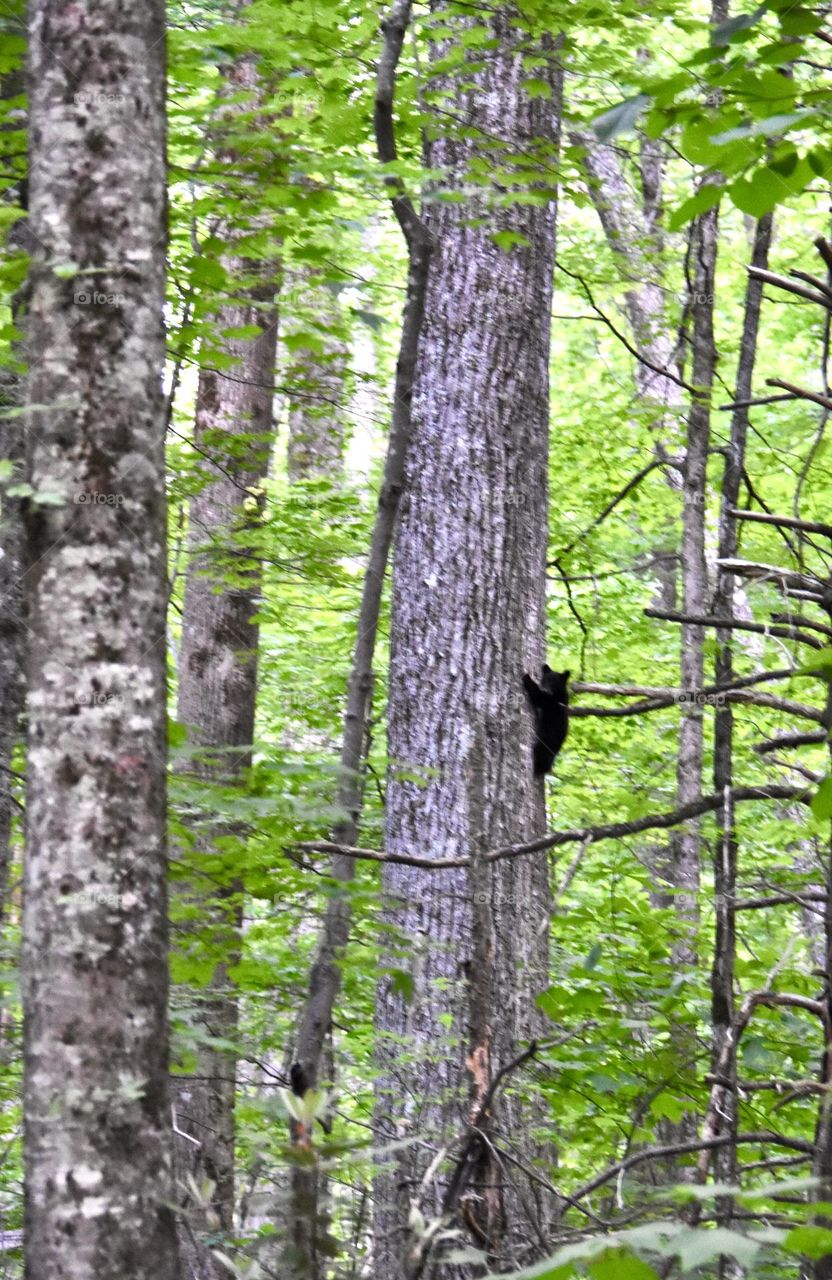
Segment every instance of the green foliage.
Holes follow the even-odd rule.
[[[194,909],[179,891],[174,915],[174,1068],[184,1071],[205,1048],[240,1060],[237,1110],[239,1179],[264,1218],[288,1166],[285,1079],[323,915],[337,888],[322,859],[297,853],[299,843],[328,836],[337,819],[338,751],[358,602],[386,437],[406,263],[371,140],[378,11],[339,0],[256,0],[236,22],[216,3],[170,7],[170,192],[169,357],[178,377],[168,445],[174,695],[189,503],[214,472],[191,438],[197,372],[211,366],[233,376],[258,326],[227,323],[221,309],[266,281],[280,290],[279,434],[272,471],[226,544],[207,548],[223,590],[240,589],[253,563],[262,566],[258,707],[252,763],[232,786],[204,781],[188,726],[171,723],[171,874],[177,892],[199,871],[217,890]],[[415,45],[406,47],[396,94],[399,160],[388,168],[429,201],[477,199],[476,212],[561,196],[552,361],[551,547],[548,584],[550,659],[586,682],[676,689],[680,638],[672,626],[644,616],[674,576],[682,508],[673,456],[681,450],[687,401],[660,411],[634,394],[635,359],[597,313],[630,338],[628,296],[636,281],[619,267],[593,210],[574,131],[593,123],[597,139],[614,146],[630,191],[641,191],[644,158],[655,141],[666,141],[663,233],[645,249],[660,278],[662,329],[676,336],[691,308],[685,229],[699,215],[721,204],[715,323],[720,350],[707,514],[713,543],[732,391],[750,246],[746,219],[776,210],[776,270],[818,271],[810,239],[826,230],[831,146],[819,9],[770,2],[710,29],[704,6],[655,5],[607,0],[580,8],[539,1],[520,5],[524,86],[530,98],[548,101],[551,82],[535,36],[564,29],[560,56],[567,71],[565,146],[558,157],[532,138],[519,155],[500,137],[472,169],[463,193],[419,163],[438,93],[423,74],[429,50],[441,51],[440,70],[474,72],[494,51],[491,33],[475,22],[465,31],[417,7]],[[753,1276],[793,1276],[796,1256],[819,1257],[832,1246],[827,1228],[811,1221],[812,1184],[792,1188],[755,1163],[783,1155],[775,1140],[741,1151],[742,1194],[757,1190],[760,1223],[776,1213],[782,1228],[686,1226],[668,1184],[691,1173],[698,1153],[627,1168],[573,1204],[568,1197],[706,1108],[710,1092],[711,868],[703,870],[695,967],[677,965],[678,903],[657,872],[668,854],[664,832],[590,844],[559,848],[550,865],[555,894],[550,984],[539,1002],[553,1033],[517,1090],[539,1090],[546,1134],[557,1134],[559,1167],[543,1171],[564,1194],[565,1247],[520,1276],[647,1280],[673,1257],[681,1274],[713,1275],[717,1257],[735,1258]],[[832,790],[825,744],[799,755],[812,783],[814,825],[798,807],[757,802],[738,811],[739,899],[781,896],[773,910],[738,913],[737,995],[765,987],[817,1000],[816,937],[800,910],[800,894],[824,882]],[[408,1002],[419,957],[411,939],[390,936],[380,910],[376,867],[360,864],[349,894],[355,926],[340,961],[343,985],[333,1040],[339,1079],[334,1134],[315,1149],[336,1186],[332,1277],[349,1275],[347,1241],[367,1242],[363,1195],[374,1169],[366,1138],[373,1114],[375,986],[380,974]],[[622,703],[581,693],[549,794],[549,823],[556,830],[639,818],[675,807],[679,706],[628,717],[582,714]],[[740,1044],[740,1129],[812,1141],[818,1100],[798,1086],[816,1078],[823,1039],[804,1008],[759,1008]],[[799,487],[803,518],[828,522],[832,495],[819,415],[805,402],[754,407],[742,503],[789,513]],[[0,1069],[0,1208],[6,1226],[20,1223],[19,999],[13,962],[18,942],[14,913],[5,934],[4,1056]],[[781,298],[765,302],[757,374],[812,381],[823,360],[824,322],[819,309]],[[343,479],[289,479],[285,451],[287,409],[307,397],[340,417],[349,446]],[[25,161],[23,96],[0,98],[0,223],[10,246],[0,261],[4,297],[20,289],[27,265],[14,240]],[[791,681],[765,687],[819,709],[827,693],[831,651],[806,653],[770,635],[737,641],[738,675],[793,668]],[[772,763],[755,748],[796,724],[782,705],[737,707],[734,728],[735,773],[747,786],[800,778],[789,758]],[[386,757],[384,734],[387,607],[384,603],[361,843],[381,848]],[[223,964],[241,997],[234,1041],[205,1030],[206,989]],[[350,371],[337,396],[297,372],[303,360],[325,366],[335,338],[350,349]],[[779,565],[789,553],[775,529],[744,526],[742,557]],[[228,68],[251,56],[263,71],[258,95],[228,90]],[[746,604],[761,621],[784,604],[775,583],[749,586]],[[654,454],[660,436],[672,463],[649,472],[602,521],[597,518]],[[221,430],[205,447],[239,463],[258,442],[255,432],[230,447]],[[5,17],[0,77],[18,68],[23,45]],[[7,310],[0,319],[0,358],[8,369],[20,366],[10,347],[20,337]],[[259,1247],[269,1232],[258,1225],[234,1243],[234,1265]],[[491,237],[506,254],[527,243],[521,233],[501,228]],[[804,556],[820,574],[829,554],[813,545]],[[707,849],[716,839],[712,815],[701,824]],[[10,496],[50,500],[16,485]],[[230,924],[243,912],[242,945]],[[710,743],[715,708],[703,709]]]

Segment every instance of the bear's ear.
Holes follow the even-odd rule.
[[[542,671],[544,675],[549,674],[554,674],[548,664],[544,663],[542,667]]]
[[[566,670],[560,673],[562,677],[565,682],[569,680],[571,674],[569,670]]]

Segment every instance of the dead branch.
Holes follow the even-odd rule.
[[[733,1140],[730,1134],[717,1137],[695,1140],[642,1150],[615,1164],[571,1194],[572,1199],[579,1200],[628,1169],[646,1160],[661,1159],[695,1151],[710,1150],[727,1144]],[[771,1144],[813,1155],[813,1145],[807,1142],[786,1137],[774,1132],[765,1131],[738,1134],[736,1140],[738,1144]]]
[[[773,272],[755,267],[749,267],[748,271],[750,275],[766,284],[779,288],[825,308],[832,308],[832,297],[827,297],[822,294],[817,294],[786,277],[781,276]]]
[[[585,529],[566,546],[559,551],[554,559],[548,563],[552,566],[556,566],[563,557],[568,554],[609,516],[612,512],[647,476],[660,467],[677,465],[667,458],[660,457],[653,460],[635,474],[590,523]]]
[[[526,843],[497,848],[482,855],[482,862],[491,862],[541,851],[574,842],[591,844],[608,839],[623,838],[654,829],[668,829],[721,807],[728,799],[732,803],[748,801],[785,800],[808,803],[808,789],[778,784],[769,786],[732,788],[727,797],[722,793],[708,795],[668,813],[651,815],[629,821],[555,832]],[[375,850],[336,844],[330,841],[307,841],[288,847],[287,852],[334,854],[354,859],[408,866],[430,871],[469,866],[470,858],[431,858],[427,856]]]
[[[807,733],[784,734],[757,744],[753,748],[756,754],[763,755],[784,748],[799,747],[819,744],[827,741],[828,735],[824,730]]]
[[[770,581],[782,587],[814,594],[822,593],[826,585],[826,581],[813,574],[800,573],[780,566],[775,566],[762,563],[732,558],[717,560],[717,564],[726,571],[738,576],[757,581]]]
[[[826,646],[813,636],[807,635],[796,628],[779,624],[763,624],[735,619],[731,620],[705,615],[691,615],[670,611],[648,608],[644,610],[645,616],[681,624],[691,624],[717,628],[725,630],[743,630],[759,634],[789,639],[819,650]]]
[[[811,909],[813,903],[825,903],[827,894],[823,891],[808,890],[800,893],[783,893],[762,897],[735,901],[732,908],[737,911],[763,909],[778,905],[791,905]]]
[[[799,387],[780,379],[766,379],[766,385],[778,387],[791,393],[797,398],[803,399],[815,403],[828,410],[832,410],[832,399],[824,395]]]
[[[795,625],[803,629],[812,630],[832,638],[832,627],[801,615],[785,613],[772,613],[771,617],[774,622],[778,623],[780,622]]]
[[[832,538],[832,525],[824,525],[814,520],[797,520],[797,516],[775,516],[769,511],[745,511],[740,506],[727,514],[739,520],[752,520],[761,525],[776,525],[782,529],[795,529],[803,534],[823,534],[825,538]]]

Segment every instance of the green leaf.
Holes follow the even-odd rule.
[[[714,46],[721,47],[729,45],[735,36],[739,33],[747,30],[758,23],[767,11],[767,5],[761,5],[750,14],[739,15],[719,23],[713,28],[711,35],[711,42]]]
[[[804,1255],[813,1259],[818,1259],[832,1253],[832,1230],[820,1226],[804,1225],[791,1230],[786,1237],[783,1246],[788,1251]]]
[[[651,1114],[657,1118],[664,1118],[669,1120],[673,1123],[677,1123],[686,1112],[687,1107],[683,1099],[677,1098],[667,1093],[660,1093],[653,1101],[650,1108]]]
[[[759,1252],[761,1245],[738,1232],[719,1227],[709,1230],[689,1228],[678,1233],[673,1242],[673,1252],[677,1254],[683,1269],[690,1270],[700,1267],[722,1255],[733,1258],[743,1266],[750,1266]]]
[[[509,250],[516,246],[520,246],[527,247],[530,243],[527,237],[521,233],[509,230],[504,230],[492,234],[491,238],[498,247],[503,250]]]
[[[749,178],[741,178],[732,183],[728,190],[733,203],[743,212],[758,218],[769,212],[777,205],[798,192],[812,180],[813,173],[805,158],[798,158],[793,148],[781,158],[757,169]]]
[[[551,98],[552,94],[552,89],[550,84],[546,80],[539,78],[532,78],[523,82],[523,87],[530,98]]]
[[[811,809],[817,819],[824,820],[832,818],[832,774],[823,779],[819,786],[818,790],[811,802]]]
[[[737,36],[742,31],[748,31],[749,27],[754,27],[759,22],[760,18],[764,18],[766,6],[762,4],[752,13],[738,13],[736,18],[727,18],[723,22],[719,22],[710,34],[710,44],[720,47],[731,44],[733,37]]]
[[[824,679],[828,680],[832,679],[832,648],[825,648],[818,651],[809,662],[795,671],[793,675],[819,676]]]
[[[642,112],[648,104],[650,99],[647,94],[642,93],[627,99],[594,119],[591,126],[599,140],[603,142],[609,141],[620,133],[632,130]]]
[[[392,991],[403,998],[407,1003],[412,1000],[415,990],[415,982],[412,973],[406,970],[400,969],[391,969],[389,973]]]
[[[783,33],[788,36],[795,36],[811,34],[820,28],[824,20],[824,15],[809,9],[796,7],[788,7],[780,16],[780,22]]]
[[[606,1252],[599,1258],[588,1263],[587,1269],[593,1280],[657,1280],[658,1274],[651,1266],[636,1255],[627,1250],[618,1249]]]
[[[712,136],[711,140],[714,144],[721,145],[743,138],[766,136],[784,132],[791,124],[805,120],[808,113],[804,112],[775,115],[758,121],[751,122]]]
[[[677,230],[697,216],[718,204],[724,190],[722,186],[710,183],[706,183],[701,186],[697,192],[682,203],[670,216],[668,225],[671,230]]]

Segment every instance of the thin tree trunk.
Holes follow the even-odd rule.
[[[682,495],[682,594],[684,614],[702,616],[708,612],[708,577],[706,559],[706,525],[707,467],[710,445],[710,400],[717,358],[713,325],[715,278],[718,243],[718,209],[712,209],[701,215],[691,227],[692,347],[691,381],[696,390],[689,407]],[[701,840],[698,822],[692,822],[671,837],[671,872],[682,933],[673,952],[677,963],[689,967],[696,965],[696,929],[701,863]],[[677,805],[694,802],[701,794],[704,745],[704,708],[693,698],[681,707],[677,769]],[[681,629],[680,686],[684,691],[701,689],[704,683],[704,627],[685,623]]]
[[[235,361],[227,377],[212,368],[200,369],[193,438],[209,480],[189,505],[189,559],[184,596],[177,715],[197,752],[188,764],[188,773],[207,784],[239,785],[251,762],[257,690],[258,627],[254,620],[261,587],[260,564],[245,537],[260,516],[252,497],[267,474],[273,435],[273,391],[277,333],[275,264],[251,262],[229,253],[223,264],[229,281],[261,277],[218,311],[215,320],[218,333],[255,327],[261,331],[255,338],[223,338],[224,350]],[[189,1279],[208,1280],[228,1274],[212,1252],[210,1240],[233,1230],[235,1205],[234,1120],[236,1058],[232,1050],[204,1045],[198,1049],[193,1076],[175,1077],[174,1098],[179,1135],[175,1147],[179,1181],[192,1191],[180,1228],[180,1246]],[[199,861],[216,856],[218,840],[241,831],[210,819],[210,791],[207,811],[196,831],[196,848],[189,880],[179,893],[189,909],[198,911],[199,953],[207,946],[216,960],[207,987],[196,995],[199,1022],[206,1036],[227,1046],[235,1042],[238,1023],[238,998],[227,971],[239,957],[242,886],[234,879],[218,893],[213,878],[200,878]],[[240,58],[227,75],[229,92],[255,92],[259,82],[254,58]]]
[[[727,1039],[731,1036],[734,1017],[734,978],[736,945],[735,916],[736,879],[738,847],[732,806],[726,805],[716,812],[716,837],[714,847],[714,891],[716,926],[711,984],[712,1060],[714,1064],[724,1061]],[[734,398],[738,406],[733,412],[720,500],[719,561],[737,557],[737,521],[730,513],[738,506],[744,464],[749,414],[747,402],[751,397],[763,290],[762,282],[751,274],[747,284],[743,327]],[[716,710],[714,746],[714,791],[725,794],[733,784],[733,708],[729,701]],[[716,631],[715,683],[719,686],[729,685],[734,677],[731,630]],[[712,611],[714,617],[732,619],[734,610],[734,576],[718,567]],[[737,1134],[736,1052],[729,1054],[730,1086],[726,1089],[720,1111],[724,1129]],[[737,1150],[733,1144],[713,1153],[715,1180],[728,1186],[737,1184]],[[766,215],[756,223],[751,265],[766,269],[772,233],[772,215]],[[718,1204],[722,1225],[730,1225],[732,1202],[727,1197]]]
[[[826,1041],[822,1055],[821,1083],[828,1087],[821,1097],[815,1135],[815,1152],[812,1169],[813,1174],[818,1180],[815,1197],[821,1204],[828,1205],[832,1198],[832,838],[827,843],[825,879],[824,932],[824,998],[826,1009],[824,1024]],[[832,1280],[832,1251],[815,1262],[813,1270],[814,1280]],[[832,686],[827,691],[823,725],[829,733],[829,758],[832,763]],[[828,313],[824,318],[824,391],[829,394],[827,367],[830,338],[830,321]],[[815,243],[827,267],[827,283],[832,282],[832,261],[828,242],[816,239]],[[816,1221],[828,1230],[832,1229],[832,1217],[827,1213],[821,1213]],[[799,490],[795,505],[795,515],[799,516]],[[832,613],[827,604],[826,611],[832,623]]]
[[[27,599],[30,648],[28,795],[24,929],[26,1275],[34,1280],[173,1280],[179,1275],[170,1182],[167,1029],[164,400],[162,395],[165,214],[164,6],[157,0],[134,6],[91,0],[82,7],[52,0],[32,0],[29,11],[30,215],[34,244],[28,329],[30,368],[27,396]]]
[[[12,853],[11,844],[15,799],[15,780],[12,773],[14,751],[22,735],[20,720],[25,700],[25,630],[23,581],[24,533],[22,500],[2,492],[2,518],[0,522],[0,924],[4,918]],[[0,480],[5,489],[24,480],[24,445],[23,422],[19,412],[24,398],[24,381],[18,369],[11,363],[0,371],[0,463],[10,464],[10,470]],[[12,99],[24,91],[24,77],[22,68],[3,78],[2,97]],[[9,238],[11,248],[29,248],[28,221],[20,220],[12,229]],[[23,289],[11,300],[12,322],[20,329],[25,324]],[[20,343],[12,346],[12,358],[23,359],[25,354]],[[21,182],[17,193],[19,203],[26,199],[25,183]]]
[[[538,834],[545,828],[543,782],[532,774],[532,721],[523,690],[523,671],[538,673],[544,657],[548,444],[548,359],[555,220],[554,203],[490,211],[484,198],[435,203],[428,220],[434,241],[414,396],[414,438],[394,556],[389,703],[389,775],[385,847],[394,851],[421,849],[435,856],[472,855],[473,867],[425,875],[396,864],[382,868],[388,923],[402,942],[385,967],[410,971],[404,980],[386,977],[379,987],[377,1016],[379,1143],[406,1139],[376,1183],[374,1274],[382,1280],[433,1273],[432,1238],[418,1223],[451,1217],[496,1265],[515,1265],[544,1247],[555,1207],[521,1169],[546,1154],[533,1139],[536,1106],[502,1094],[482,1122],[488,1136],[467,1152],[466,1184],[452,1193],[455,1140],[466,1137],[464,1115],[476,1112],[496,1076],[541,1029],[534,998],[548,983],[549,885],[547,859],[535,856],[486,867],[477,862],[478,851]],[[466,184],[469,164],[481,163],[495,134],[517,148],[557,144],[560,77],[552,70],[552,98],[528,100],[509,10],[501,6],[486,19],[462,17],[441,3],[432,11],[460,35],[482,20],[495,42],[484,69],[466,70],[464,87],[444,81],[467,136],[448,138],[445,114],[427,151],[427,166],[447,172],[442,186]],[[520,234],[524,246],[500,249],[492,237],[497,232]],[[447,1143],[449,1159],[427,1166]],[[522,1166],[508,1174],[508,1149]]]
[[[290,316],[283,308],[284,326],[290,338],[293,330],[311,324],[309,313],[315,315],[315,332],[311,340],[295,351],[284,378],[289,390],[287,463],[290,483],[325,480],[336,486],[342,481],[346,438],[346,388],[349,348],[343,337],[343,318],[331,289],[307,273],[300,273],[284,296],[289,304],[296,300]],[[290,1173],[288,1195],[278,1202],[278,1218],[282,1218],[283,1252],[281,1264],[291,1276],[316,1276],[332,1242],[328,1232],[329,1210],[326,1180],[301,1144],[301,1131],[290,1121],[289,1136],[296,1147]],[[304,1042],[303,1032],[307,1003],[301,1010],[299,1057],[314,1064],[309,1082],[320,1074],[334,1082],[331,1026],[320,1045]],[[357,825],[347,831],[351,838],[357,838]],[[367,640],[373,649],[375,628]]]
[[[822,1054],[821,1083],[827,1087],[821,1098],[815,1134],[815,1150],[811,1173],[818,1180],[814,1197],[824,1206],[816,1221],[820,1226],[832,1231],[832,1218],[826,1209],[832,1198],[832,841],[829,842],[826,865],[824,919],[825,947],[825,998],[826,1012],[824,1026],[826,1041]],[[832,1250],[815,1261],[813,1270],[814,1280],[832,1280]],[[826,696],[825,727],[832,733],[832,687]],[[828,753],[832,761],[832,745]]]
[[[13,818],[15,807],[15,788],[12,770],[14,751],[21,736],[20,719],[25,699],[25,637],[23,580],[24,536],[22,501],[3,494],[0,527],[0,923],[4,917],[12,853],[11,843]],[[24,445],[22,420],[18,413],[23,393],[22,378],[12,367],[0,371],[0,462],[11,463],[11,469],[3,484],[19,484],[23,479]]]
[[[404,469],[411,436],[411,403],[418,341],[423,319],[426,285],[431,246],[427,231],[398,180],[389,178],[392,205],[408,248],[408,276],[394,391],[390,436],[358,614],[356,639],[348,686],[341,752],[338,806],[345,816],[333,828],[333,841],[349,845],[357,839],[363,796],[365,744],[374,688],[373,664],[385,577],[404,481]],[[323,1051],[341,984],[341,958],[349,937],[351,918],[349,885],[355,875],[353,859],[335,856],[330,871],[338,889],[330,898],[299,1024],[296,1055],[311,1088],[318,1084]],[[293,1167],[287,1253],[283,1263],[287,1274],[300,1280],[317,1280],[324,1262],[320,1249],[325,1220],[318,1203],[318,1171],[305,1160]],[[385,40],[378,67],[375,108],[375,131],[379,160],[386,164],[396,160],[393,108],[397,67],[412,7],[406,0],[398,0],[383,27]]]

